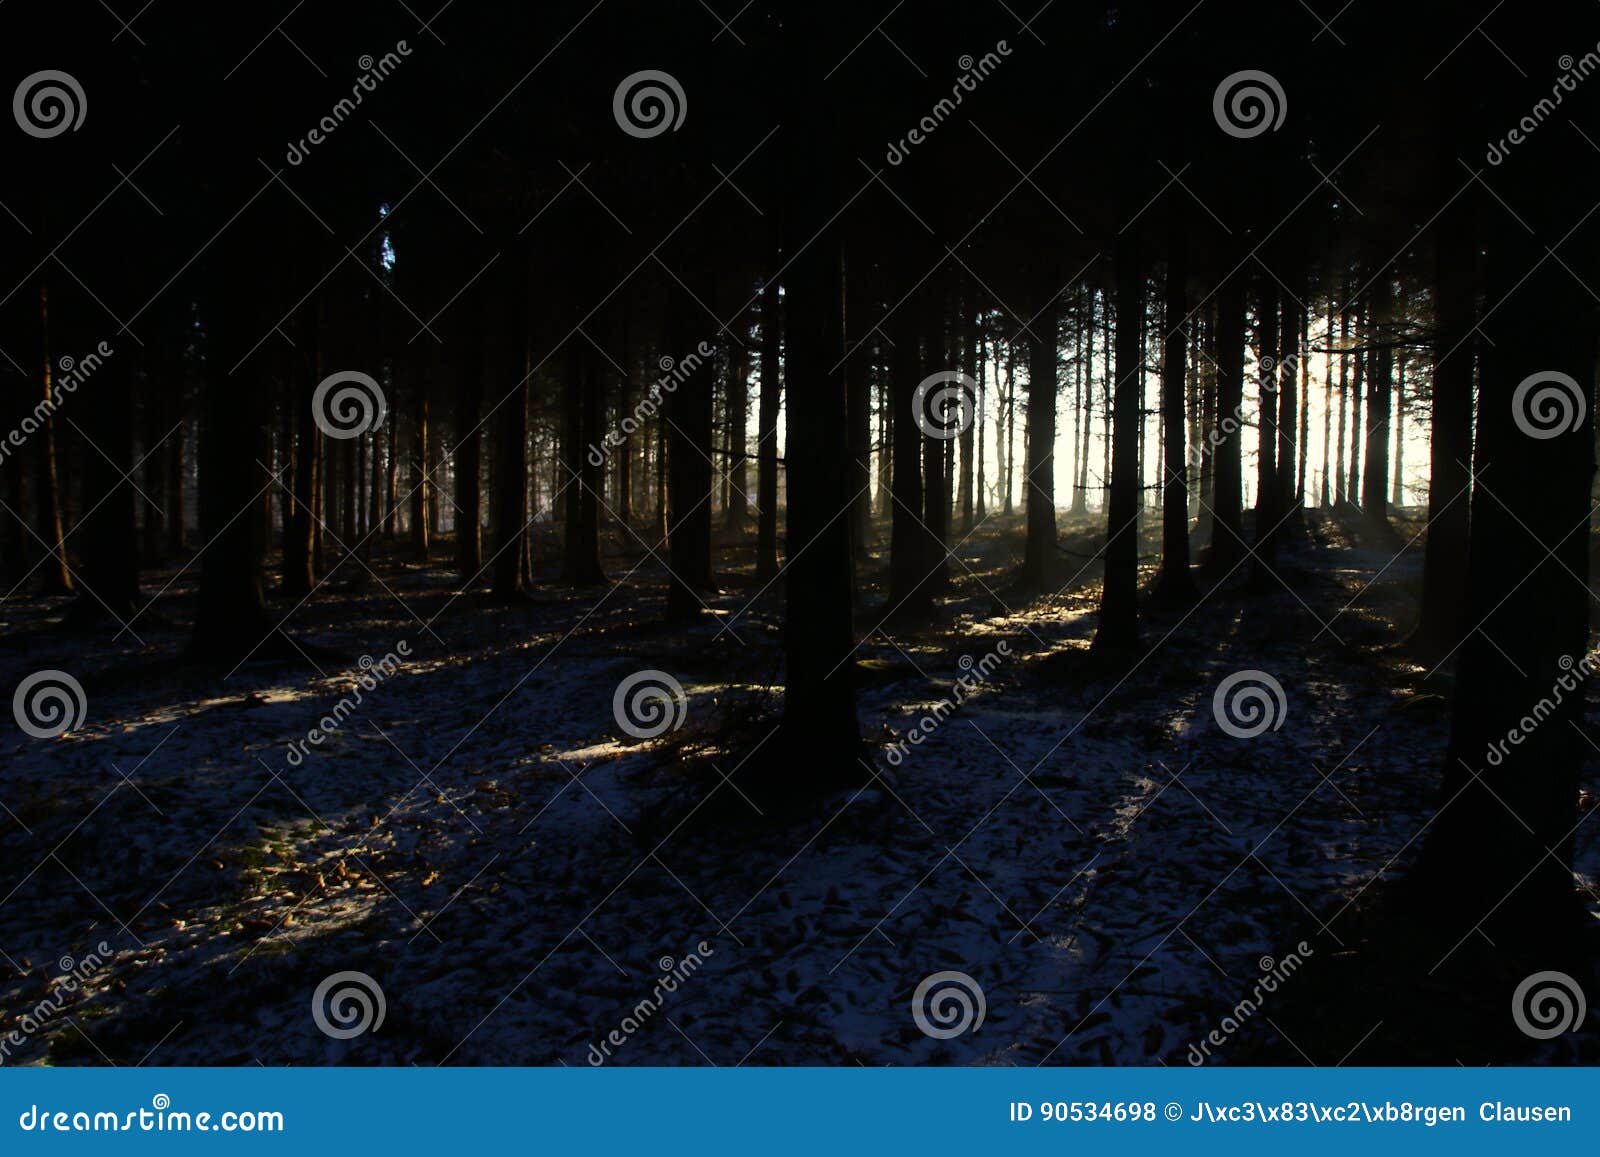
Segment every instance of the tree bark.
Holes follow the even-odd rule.
[[[1128,231],[1119,237],[1115,259],[1116,308],[1115,367],[1112,466],[1108,506],[1104,580],[1099,622],[1093,645],[1098,650],[1121,651],[1137,645],[1139,636],[1137,597],[1138,567],[1138,512],[1140,479],[1138,475],[1139,394],[1143,370],[1141,355],[1144,308],[1144,284],[1137,239]]]
[[[1186,603],[1198,594],[1190,571],[1188,461],[1185,375],[1188,353],[1188,337],[1184,323],[1187,316],[1187,239],[1180,226],[1174,225],[1168,246],[1165,294],[1165,334],[1162,353],[1161,398],[1164,434],[1164,467],[1162,497],[1163,541],[1161,570],[1155,590],[1167,602]]]
[[[1054,457],[1058,380],[1057,332],[1060,312],[1058,295],[1050,273],[1037,274],[1042,299],[1031,324],[1032,333],[1029,344],[1029,376],[1025,474],[1024,479],[1027,519],[1022,584],[1037,593],[1050,590],[1057,549],[1055,514]]]
[[[780,362],[781,358],[781,336],[778,286],[775,276],[764,277],[761,293],[761,358],[757,437],[758,492],[757,579],[769,580],[777,574],[777,507],[778,470],[776,432],[781,400]]]

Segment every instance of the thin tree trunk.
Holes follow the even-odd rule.
[[[1374,282],[1369,343],[1371,347],[1365,437],[1365,475],[1361,492],[1363,513],[1369,522],[1381,527],[1388,527],[1388,451],[1393,355],[1391,343],[1392,277],[1388,269],[1382,271]]]
[[[1107,508],[1107,537],[1104,555],[1105,571],[1099,622],[1093,646],[1101,650],[1120,651],[1137,645],[1139,632],[1137,600],[1138,564],[1138,505],[1140,480],[1138,474],[1139,391],[1143,368],[1141,359],[1144,283],[1135,237],[1126,232],[1119,237],[1115,259],[1116,312],[1115,369],[1116,378],[1113,425],[1112,473]]]
[[[1217,386],[1212,438],[1215,444],[1211,455],[1213,466],[1214,514],[1208,563],[1215,571],[1226,575],[1244,554],[1242,519],[1242,464],[1241,460],[1245,311],[1243,286],[1237,274],[1218,289],[1215,339],[1216,381]]]
[[[1035,313],[1030,344],[1028,407],[1026,442],[1025,484],[1027,520],[1022,582],[1037,593],[1050,589],[1057,549],[1054,480],[1054,447],[1056,431],[1057,374],[1057,333],[1059,314],[1059,295],[1050,274],[1042,274],[1039,281],[1048,296]]]
[[[1188,461],[1185,376],[1189,342],[1183,325],[1187,315],[1187,238],[1179,224],[1174,224],[1168,246],[1165,297],[1165,333],[1162,352],[1161,399],[1163,423],[1163,480],[1162,499],[1163,543],[1161,569],[1156,589],[1163,600],[1182,603],[1193,599],[1197,593],[1190,570]]]
[[[781,400],[780,360],[781,356],[781,338],[778,285],[775,278],[769,276],[764,279],[761,294],[761,370],[757,436],[758,492],[757,579],[769,580],[777,574],[777,500],[778,472],[776,432]]]

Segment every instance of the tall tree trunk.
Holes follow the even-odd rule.
[[[1478,929],[1496,948],[1538,968],[1551,958],[1549,946],[1587,920],[1573,890],[1574,833],[1584,815],[1579,807],[1579,765],[1589,757],[1583,681],[1596,672],[1588,640],[1590,496],[1594,470],[1592,395],[1595,355],[1592,303],[1574,288],[1572,276],[1591,281],[1597,273],[1592,248],[1580,257],[1574,274],[1548,257],[1548,239],[1563,236],[1588,210],[1586,185],[1571,180],[1569,148],[1554,135],[1531,138],[1515,156],[1524,197],[1517,205],[1530,230],[1503,228],[1485,249],[1487,309],[1479,323],[1483,344],[1466,589],[1468,630],[1459,652],[1440,804],[1420,866],[1428,911],[1438,912],[1449,939]],[[1446,318],[1459,327],[1469,316],[1454,290]],[[1514,88],[1499,102],[1506,117],[1523,97]]]
[[[976,517],[980,523],[987,518],[985,454],[985,430],[987,419],[987,403],[989,363],[987,343],[981,330],[975,326],[978,392],[975,440],[977,457],[975,489],[976,493]],[[969,522],[965,529],[969,531],[973,528]]]
[[[1375,279],[1372,289],[1372,311],[1369,342],[1371,347],[1365,435],[1365,475],[1361,492],[1363,513],[1368,522],[1378,527],[1388,528],[1388,450],[1393,357],[1391,315],[1393,297],[1391,272],[1385,268]]]
[[[50,557],[41,570],[41,592],[48,595],[73,593],[74,585],[65,546],[64,511],[65,504],[58,467],[58,441],[53,412],[43,420],[37,439],[37,478],[35,487],[38,525],[36,536]],[[38,396],[52,405],[56,366],[52,361],[52,335],[48,281],[41,271],[38,293],[42,390]]]
[[[921,515],[923,504],[922,447],[925,437],[918,424],[916,390],[925,368],[919,352],[918,322],[921,304],[915,294],[892,313],[889,323],[892,329],[890,385],[894,403],[889,613],[893,618],[921,620],[930,616],[932,608],[929,576],[928,537]]]
[[[845,349],[849,352],[845,362],[847,442],[849,453],[847,474],[849,501],[848,523],[853,557],[859,559],[865,556],[870,507],[870,367],[871,344],[868,340],[868,320],[867,265],[863,262],[850,264],[845,271]]]
[[[123,481],[132,464],[134,353],[106,358],[80,386],[78,412],[83,415],[85,439],[90,443],[83,454],[83,516],[75,527],[82,552],[78,598],[70,612],[75,620],[97,623],[110,618],[126,623],[138,612],[138,536],[136,528],[136,496],[132,483]]]
[[[592,585],[605,581],[599,555],[599,516],[601,465],[589,452],[602,438],[599,428],[603,420],[603,390],[593,370],[593,360],[586,345],[569,338],[566,371],[562,385],[563,430],[560,442],[558,488],[565,491],[562,581],[574,585]]]
[[[960,456],[958,498],[963,536],[971,533],[974,520],[974,446],[977,422],[974,414],[974,420],[968,424],[959,437],[959,452]],[[963,300],[959,307],[956,332],[959,337],[961,370],[976,383],[977,377],[977,353],[975,348],[973,307],[970,300]],[[980,403],[976,396],[973,400],[975,406]]]
[[[1424,655],[1444,655],[1454,650],[1464,630],[1466,590],[1460,577],[1468,571],[1470,516],[1474,367],[1477,349],[1474,337],[1477,233],[1469,204],[1447,206],[1439,221],[1434,256],[1435,333],[1432,390],[1427,534],[1425,538],[1420,620],[1413,642]]]
[[[726,476],[727,496],[724,511],[724,528],[733,535],[743,534],[750,508],[747,434],[748,424],[748,350],[736,341],[729,351],[727,398],[727,451],[729,464]],[[747,335],[747,327],[741,324],[738,337],[742,340]],[[862,453],[864,462],[870,450],[864,446]],[[868,423],[871,417],[863,413],[862,422]],[[863,494],[864,501],[870,501],[870,495]]]
[[[455,475],[454,482],[456,513],[455,542],[455,565],[465,588],[475,584],[483,567],[482,548],[482,418],[484,355],[483,299],[480,293],[474,292],[469,301],[462,339],[464,343],[459,362],[461,379],[456,395],[454,418],[456,430]]]
[[[1162,356],[1161,393],[1164,439],[1163,453],[1164,469],[1162,496],[1163,542],[1161,569],[1156,588],[1158,595],[1169,602],[1186,603],[1198,594],[1190,571],[1188,463],[1185,374],[1189,344],[1184,325],[1187,315],[1187,238],[1180,223],[1174,223],[1168,245],[1165,297],[1165,332]]]
[[[1277,477],[1278,423],[1278,375],[1280,371],[1280,346],[1278,292],[1275,284],[1264,276],[1259,283],[1257,335],[1258,436],[1257,487],[1256,494],[1253,561],[1257,569],[1269,568],[1272,561],[1273,531],[1276,525],[1279,495]]]
[[[1025,474],[1024,478],[1027,520],[1022,583],[1036,593],[1050,590],[1057,549],[1055,514],[1054,457],[1058,379],[1057,335],[1060,310],[1058,293],[1050,272],[1037,273],[1041,300],[1031,325]]]
[[[924,563],[935,592],[948,584],[949,473],[946,467],[947,445],[943,438],[930,435],[925,430],[920,439],[923,457],[923,491]],[[925,359],[924,369],[930,372],[942,372],[951,370],[943,295],[936,290],[913,299],[921,305]],[[939,391],[931,388],[920,402],[921,413],[936,432],[942,432],[943,418],[931,403]]]
[[[1363,395],[1370,355],[1362,349],[1370,337],[1370,329],[1366,316],[1359,309],[1353,324],[1355,346],[1361,351],[1352,355],[1355,359],[1351,374],[1351,409],[1349,429],[1349,457],[1346,487],[1346,501],[1352,505],[1357,504],[1361,491],[1362,439],[1357,436],[1361,432]]]
[[[1144,282],[1136,238],[1127,231],[1119,237],[1115,257],[1116,312],[1114,413],[1111,479],[1107,512],[1107,539],[1104,553],[1105,571],[1098,626],[1093,645],[1098,650],[1120,651],[1137,645],[1139,633],[1137,599],[1139,533],[1138,526],[1139,475],[1138,470],[1139,391],[1143,368],[1141,357],[1144,310]]]
[[[1327,319],[1324,366],[1322,464],[1319,504],[1323,509],[1329,507],[1333,502],[1332,479],[1332,412],[1334,321],[1334,305],[1330,298]]]
[[[761,369],[757,437],[758,492],[757,579],[769,580],[777,574],[777,507],[778,469],[776,431],[781,401],[780,359],[781,353],[780,302],[776,278],[768,275],[763,282],[761,293]]]
[[[1298,324],[1299,427],[1297,462],[1292,506],[1297,520],[1301,517],[1305,500],[1305,486],[1310,434],[1309,417],[1309,365],[1310,361],[1309,308],[1296,308]]]
[[[1015,445],[1016,421],[1016,398],[1014,368],[1015,342],[1007,341],[1005,394],[1006,424],[1005,473],[1002,482],[1004,494],[1004,514],[1009,517],[1014,511]]]
[[[783,86],[788,103],[784,120],[795,127],[800,163],[791,169],[786,182],[785,251],[793,254],[789,288],[791,403],[786,409],[788,460],[787,541],[794,547],[787,564],[785,639],[786,687],[781,742],[819,786],[860,781],[860,734],[854,692],[850,527],[844,513],[852,498],[847,393],[844,369],[843,258],[837,224],[836,97],[822,78],[822,59],[832,51],[829,22],[819,9],[801,8],[785,31],[792,54]]]
[[[1215,340],[1216,379],[1217,387],[1212,437],[1214,512],[1208,565],[1220,574],[1227,574],[1244,554],[1242,519],[1242,464],[1241,459],[1245,312],[1243,284],[1236,273],[1218,289]]]
[[[1406,359],[1404,349],[1397,350],[1395,362],[1395,382],[1394,459],[1391,503],[1397,507],[1404,505],[1404,423],[1406,399],[1405,384]]]
[[[420,339],[413,362],[413,443],[412,450],[414,475],[410,512],[410,543],[412,554],[416,559],[424,561],[430,557],[430,508],[433,502],[431,475],[430,385],[433,357],[427,343],[431,338]]]
[[[200,556],[200,577],[189,657],[202,661],[239,662],[249,657],[279,657],[288,651],[287,641],[278,635],[265,607],[262,571],[264,542],[258,512],[271,479],[264,465],[261,371],[248,355],[258,338],[258,319],[253,308],[257,280],[240,276],[240,270],[270,267],[253,234],[242,231],[227,232],[208,255],[211,320],[199,435],[199,483],[201,536],[207,547]]]
[[[495,527],[492,593],[504,599],[519,596],[526,590],[527,562],[528,481],[527,406],[529,367],[529,253],[519,246],[512,263],[507,314],[510,358],[501,377],[508,390],[496,409],[495,459],[491,485]]]
[[[318,313],[314,300],[297,311],[295,328],[300,338],[299,348],[291,350],[287,359],[291,374],[286,393],[291,412],[285,426],[285,455],[289,460],[290,478],[289,493],[283,505],[284,515],[282,591],[287,598],[298,600],[310,595],[316,581],[314,563],[316,475],[323,465],[323,435],[315,420],[313,396],[322,375]],[[287,437],[292,428],[293,442]]]
[[[1276,462],[1277,501],[1275,505],[1276,518],[1282,520],[1299,506],[1297,475],[1299,407],[1298,377],[1302,354],[1299,347],[1301,311],[1293,292],[1280,295],[1278,384],[1279,383]],[[1303,294],[1303,279],[1297,276],[1289,281],[1292,289]]]
[[[711,543],[713,469],[711,463],[715,366],[712,360],[685,353],[677,368],[679,373],[693,359],[690,369],[668,401],[669,486],[668,539],[670,568],[667,613],[668,621],[685,622],[698,618],[703,609],[702,595],[712,590]],[[682,350],[695,349],[693,325],[683,302],[675,298],[672,305],[672,347]],[[694,274],[694,297],[710,301],[714,295],[710,277],[701,272]]]

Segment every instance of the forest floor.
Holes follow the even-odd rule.
[[[274,603],[307,661],[247,664],[230,673],[181,664],[195,574],[147,572],[147,596],[172,585],[117,641],[58,629],[65,601],[15,596],[0,606],[5,687],[44,667],[72,672],[88,694],[84,726],[48,742],[9,729],[0,752],[0,1028],[27,1030],[5,1063],[228,1064],[588,1064],[614,1029],[608,1064],[1180,1064],[1267,975],[1348,950],[1337,918],[1407,866],[1432,811],[1447,732],[1448,673],[1407,662],[1395,648],[1416,600],[1421,552],[1364,546],[1344,520],[1313,510],[1268,576],[1245,565],[1188,609],[1146,608],[1140,657],[1111,667],[1089,658],[1099,583],[1092,555],[1099,518],[1062,516],[1062,590],[1031,602],[1014,589],[1018,523],[991,517],[958,544],[939,621],[917,632],[883,627],[882,552],[860,574],[859,712],[869,740],[908,743],[894,763],[880,745],[869,784],[797,807],[761,806],[771,748],[781,697],[781,590],[754,582],[749,539],[721,554],[723,588],[694,627],[664,626],[665,571],[635,540],[613,542],[611,585],[574,591],[549,583],[512,605],[456,590],[448,565],[406,562],[398,548],[381,550],[371,572],[352,560],[298,609]],[[643,742],[618,727],[612,696],[624,678],[646,668],[671,673],[688,695],[682,728]],[[372,976],[386,997],[382,1026],[352,1039],[331,1039],[312,1020],[312,993],[326,976],[354,969]],[[1286,1040],[1268,995],[1209,1062],[1343,1063],[1323,1040]],[[983,1023],[949,1040],[925,1035],[911,1013],[919,982],[943,970],[965,973],[983,993]],[[1220,728],[1212,696],[1239,671],[1266,672],[1285,693],[1277,729],[1239,739]],[[346,698],[368,664],[392,653],[398,663],[297,766],[288,751]],[[1590,822],[1578,827],[1579,864],[1593,909],[1600,846]],[[1592,1034],[1542,1045],[1544,1059],[1595,1059]],[[974,669],[981,685],[929,728],[920,721]],[[663,971],[683,973],[693,952],[700,964],[635,1025]],[[555,540],[540,538],[538,578],[555,573]],[[1588,815],[1595,809],[1597,761],[1581,770]],[[57,977],[72,967],[89,975],[64,997]],[[1402,512],[1402,543],[1419,528]]]

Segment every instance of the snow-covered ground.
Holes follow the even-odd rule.
[[[43,667],[70,671],[87,691],[85,725],[57,740],[32,739],[8,725],[0,761],[0,1030],[24,1032],[4,1063],[519,1064],[1174,1064],[1290,954],[1338,950],[1327,919],[1381,875],[1403,869],[1430,810],[1447,728],[1441,679],[1379,653],[1395,636],[1387,615],[1419,564],[1349,547],[1331,522],[1313,515],[1311,539],[1263,587],[1222,591],[1188,611],[1147,614],[1143,656],[1131,670],[1088,662],[1097,587],[1087,582],[1026,606],[1001,583],[1004,549],[986,527],[957,552],[952,600],[939,627],[911,635],[878,629],[879,602],[862,610],[860,719],[870,739],[906,742],[865,787],[795,811],[758,803],[781,692],[778,594],[734,573],[704,624],[685,631],[660,625],[664,576],[649,558],[611,587],[575,592],[548,585],[515,607],[451,592],[447,570],[387,562],[359,589],[345,570],[285,624],[310,650],[306,665],[252,664],[230,673],[179,666],[188,575],[118,643],[39,630],[60,607],[15,597],[5,605],[4,687]],[[650,741],[627,735],[613,712],[617,684],[644,668],[672,674],[688,696],[682,727]],[[318,984],[345,970],[368,974],[384,994],[382,1025],[345,1040],[324,1033],[311,1013]],[[1242,739],[1220,727],[1212,697],[1227,677],[1244,670],[1267,673],[1284,691],[1279,727]],[[912,1011],[918,984],[943,971],[983,1003],[983,1022],[945,1040],[926,1034]],[[963,674],[977,686],[951,711],[925,720]],[[1582,869],[1600,874],[1595,841],[1579,837]],[[63,993],[63,960],[88,976]],[[313,727],[328,734],[290,759]]]

